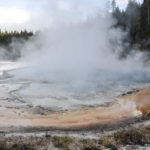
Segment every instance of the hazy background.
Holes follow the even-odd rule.
[[[107,0],[81,0],[83,1],[77,0],[26,0],[21,0],[23,1],[15,0],[1,0],[0,3],[0,28],[3,30],[8,29],[6,30],[17,29],[15,30],[24,29],[28,29],[35,30],[44,28],[52,24],[54,20],[60,20],[58,21],[66,20],[67,18],[68,22],[70,20],[75,21],[80,18],[80,19],[84,19],[88,16],[98,12],[100,8],[104,10],[108,5],[109,1]],[[120,8],[125,9],[127,2],[128,4],[128,0],[118,0],[116,1]],[[143,0],[138,0],[139,2]]]
[[[33,0],[29,1],[23,1],[21,2],[15,1],[11,7],[9,2],[6,4],[2,3],[3,7],[0,11],[7,11],[5,12],[1,24],[4,28],[5,24],[7,29],[20,29],[25,28],[29,30],[40,31],[24,45],[20,45],[19,42],[13,43],[13,48],[22,50],[22,57],[18,60],[28,68],[15,71],[15,75],[21,78],[36,80],[61,81],[85,82],[89,80],[95,80],[97,76],[100,80],[112,80],[126,83],[131,81],[136,82],[143,81],[143,75],[145,81],[149,81],[149,67],[143,63],[143,53],[134,51],[124,59],[120,59],[119,55],[124,49],[123,39],[126,37],[127,33],[118,28],[114,28],[115,21],[111,15],[108,1],[90,0],[50,0],[36,1]],[[125,8],[127,1],[117,1],[117,3],[120,7]]]

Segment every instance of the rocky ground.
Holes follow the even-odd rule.
[[[43,135],[38,134],[34,133],[33,135],[13,135],[1,134],[0,143],[0,150],[102,150],[106,149],[115,150],[146,150],[150,149],[150,125],[146,125],[146,126],[141,125],[139,128],[131,126],[124,129],[120,129],[115,131],[108,134],[108,132],[104,133],[101,137],[97,138],[90,138],[78,137],[63,135],[65,136],[56,135],[52,135],[47,132]]]

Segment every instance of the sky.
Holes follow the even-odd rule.
[[[7,29],[9,30],[26,28],[30,29],[35,28],[40,28],[40,26],[38,26],[39,22],[43,22],[40,24],[45,25],[45,21],[49,18],[50,21],[46,25],[52,24],[51,23],[55,16],[56,20],[58,18],[68,19],[68,20],[73,17],[75,21],[77,17],[81,17],[83,18],[89,14],[90,14],[94,13],[100,9],[104,8],[104,6],[107,6],[108,0],[0,0],[0,28],[3,30]],[[118,6],[123,10],[128,2],[128,0],[116,0]],[[140,2],[143,0],[137,0]],[[41,20],[38,19],[40,18]]]

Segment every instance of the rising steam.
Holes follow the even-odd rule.
[[[82,5],[80,7],[79,3],[75,3],[75,0],[70,3],[66,3],[69,1],[50,1],[54,6],[57,4],[56,14],[52,13],[53,14],[46,15],[47,22],[43,22],[47,26],[42,30],[29,42],[22,48],[22,57],[20,61],[24,63],[27,68],[22,70],[17,71],[14,73],[21,78],[31,79],[38,80],[79,82],[83,82],[91,80],[111,80],[124,83],[129,82],[136,82],[143,81],[143,75],[146,83],[150,78],[146,66],[145,69],[141,61],[143,54],[139,53],[128,56],[126,59],[119,59],[119,55],[123,50],[123,39],[126,34],[119,29],[112,28],[115,22],[109,13],[105,11],[101,11],[97,12],[93,11],[89,14],[84,12],[87,12]],[[65,16],[62,19],[62,13]],[[59,4],[62,2],[64,4]],[[46,6],[46,10],[48,9]],[[74,8],[73,10],[70,8]],[[67,13],[70,12],[71,14]]]

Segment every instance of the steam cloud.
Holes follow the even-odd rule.
[[[110,14],[105,11],[91,11],[95,6],[90,8],[89,14],[85,6],[77,1],[73,0],[69,2],[64,0],[60,1],[56,1],[45,1],[46,6],[51,6],[52,10],[47,14],[42,10],[40,16],[44,15],[45,17],[41,20],[42,24],[40,25],[46,24],[45,28],[41,31],[29,42],[24,46],[22,52],[22,57],[20,61],[24,63],[28,68],[14,72],[20,78],[25,78],[29,79],[55,81],[53,80],[59,81],[84,82],[88,80],[95,80],[98,78],[101,80],[113,80],[123,82],[139,81],[143,80],[143,75],[146,83],[150,79],[147,67],[144,67],[142,61],[143,53],[137,53],[129,56],[125,59],[121,60],[118,57],[119,53],[121,53],[123,49],[122,44],[123,39],[126,34],[119,29],[112,28],[114,21]],[[48,7],[44,8],[47,12]],[[55,11],[52,11],[54,9],[55,7]],[[85,1],[81,3],[85,3]]]

